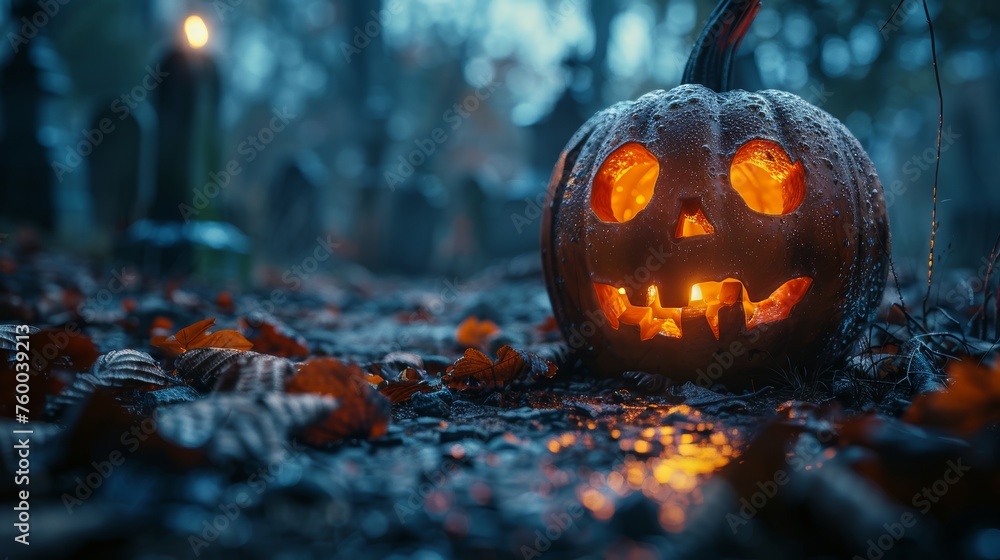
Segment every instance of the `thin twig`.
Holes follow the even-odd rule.
[[[881,33],[890,22],[901,7],[905,0],[900,0],[896,5],[886,22],[880,27],[879,32]]]
[[[998,248],[1000,248],[1000,235],[998,235],[991,250],[989,261],[985,275],[983,290],[983,303],[981,309],[982,317],[980,325],[980,331],[979,338],[984,339],[988,336],[988,317],[987,312],[990,296],[990,288],[989,288],[992,272],[998,257]]]
[[[943,114],[944,108],[943,93],[940,79],[936,48],[936,41],[932,22],[926,0],[922,0],[923,7],[929,32],[932,54],[932,61],[938,94],[939,106],[939,119],[937,135],[935,171],[932,198],[931,229],[929,247],[928,268],[927,289],[923,303],[923,308],[925,315],[930,295],[932,283],[936,232],[938,225],[936,216],[937,212],[939,174],[940,168],[942,133],[943,135]]]

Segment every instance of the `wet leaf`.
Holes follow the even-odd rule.
[[[502,388],[514,381],[530,378],[536,379],[542,377],[552,378],[557,369],[555,365],[535,354],[519,351],[507,345],[498,349],[496,361],[477,349],[469,348],[441,378],[449,388],[460,389],[478,386],[485,386],[495,388]]]
[[[286,382],[286,391],[293,394],[309,393],[334,397],[338,399],[340,406],[322,422],[308,427],[301,433],[307,442],[318,445],[328,444],[347,438],[377,439],[386,433],[389,419],[390,403],[369,384],[361,367],[354,364],[345,364],[333,358],[314,358],[298,365],[298,372]]]
[[[223,330],[212,333],[208,330],[215,324],[215,318],[209,318],[193,324],[180,330],[174,335],[169,337],[153,336],[151,344],[171,356],[175,357],[195,348],[226,348],[244,351],[252,348],[253,344],[237,331],[233,330]]]
[[[30,340],[33,371],[47,373],[57,369],[74,372],[85,371],[93,365],[99,356],[99,352],[89,336],[80,333],[68,326],[63,328],[57,327],[42,329],[32,334]]]
[[[157,433],[168,441],[183,447],[204,451],[213,461],[242,460],[248,459],[271,463],[284,458],[294,445],[289,440],[300,430],[329,416],[337,407],[337,400],[331,397],[309,394],[265,393],[257,395],[225,393],[158,409],[155,417]]]
[[[221,373],[239,358],[243,351],[225,348],[197,348],[186,352],[177,357],[174,363],[178,376],[198,391],[204,393],[209,392],[216,384]]]
[[[242,393],[280,392],[284,389],[285,381],[296,374],[296,368],[294,363],[285,358],[250,351],[238,353],[236,359],[223,369],[219,376],[215,386],[215,391],[220,392],[228,391]]]
[[[174,330],[174,322],[167,317],[161,316],[156,316],[151,322],[149,330],[149,335],[151,339],[155,339],[158,337],[165,339],[169,337],[171,332]]]
[[[426,381],[420,381],[407,381],[387,382],[378,388],[379,392],[392,403],[396,404],[409,401],[414,394],[433,392],[438,388]]]
[[[180,380],[164,373],[157,362],[147,353],[134,350],[116,350],[100,356],[94,364],[91,372],[78,375],[67,389],[49,401],[46,407],[46,414],[57,415],[67,406],[83,401],[100,388],[120,388],[147,389],[153,387],[177,385]]]
[[[495,337],[500,333],[500,329],[493,321],[487,320],[480,320],[475,317],[470,316],[457,326],[455,333],[455,338],[459,345],[469,347],[485,347],[491,339]]]
[[[971,435],[987,425],[1000,421],[1000,361],[995,362],[992,366],[980,365],[978,360],[968,357],[948,363],[945,369],[952,379],[947,389],[927,393],[917,396],[903,418],[910,423],[940,427],[965,435]]]
[[[16,350],[17,340],[18,335],[24,335],[16,330],[18,325],[8,324],[0,325],[0,351],[6,352],[10,355],[14,354]],[[29,326],[27,334],[31,335],[38,332],[38,328]]]
[[[249,331],[248,338],[257,352],[288,358],[295,357],[304,357],[309,355],[309,350],[306,340],[299,334],[283,323],[272,318],[262,319],[256,319],[252,322],[246,319],[240,319],[241,330]]]
[[[233,313],[235,309],[235,303],[232,294],[227,291],[223,290],[217,293],[215,304],[220,310],[226,313]]]

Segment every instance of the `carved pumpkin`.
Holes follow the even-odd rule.
[[[759,1],[721,2],[702,35],[685,72],[685,85],[618,104],[593,116],[570,140],[552,174],[542,228],[542,262],[554,314],[568,342],[594,371],[609,374],[635,369],[708,384],[719,379],[731,385],[746,385],[755,374],[767,374],[771,367],[814,366],[841,358],[871,317],[883,292],[887,270],[889,233],[882,188],[870,159],[850,132],[837,119],[793,94],[777,91],[725,91],[731,56],[757,11]]]

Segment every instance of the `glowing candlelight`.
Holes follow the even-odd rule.
[[[701,286],[697,283],[692,285],[689,305],[696,306],[704,303],[704,298]]]
[[[195,15],[191,15],[184,21],[184,32],[189,45],[194,49],[199,49],[205,46],[209,39],[209,31],[203,19],[199,16]]]

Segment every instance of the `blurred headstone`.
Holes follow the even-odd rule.
[[[139,208],[142,179],[141,174],[143,141],[139,124],[130,113],[123,119],[107,105],[97,113],[91,123],[91,128],[112,130],[104,136],[103,142],[95,146],[89,159],[88,182],[91,193],[95,225],[105,234],[120,232],[140,216],[141,209]]]
[[[411,274],[427,272],[428,262],[434,250],[434,241],[436,226],[444,217],[443,209],[432,204],[425,194],[418,189],[398,189],[395,193],[391,193],[388,197],[386,228],[387,235],[383,241],[383,253],[386,257],[385,268],[390,271]]]
[[[369,187],[361,190],[360,210],[367,216],[359,221],[357,230],[359,253],[359,262],[373,271],[411,274],[426,273],[435,254],[435,238],[445,214],[444,209],[432,203],[424,193],[416,187],[417,180],[413,180],[404,187],[397,188],[393,191],[384,187]]]
[[[591,115],[571,87],[566,87],[549,113],[538,122],[531,126],[533,139],[532,159],[531,163],[534,168],[539,170],[547,177],[555,165],[562,150],[575,132]],[[573,75],[588,72],[588,68],[578,61],[570,60],[567,64]]]
[[[489,224],[486,218],[487,207],[491,202],[477,179],[470,176],[463,181],[455,196],[449,224],[442,243],[438,245],[436,269],[441,272],[467,275],[480,269],[485,261],[485,240]]]
[[[0,73],[2,92],[0,96],[0,113],[3,129],[0,135],[0,216],[13,223],[36,226],[52,232],[56,227],[54,200],[55,175],[47,150],[39,140],[40,117],[55,95],[61,94],[68,79],[59,69],[58,58],[45,37],[39,34],[28,39],[11,30],[7,39],[14,48],[14,53]],[[24,17],[31,18],[38,5],[26,2],[13,8],[12,21],[17,22]]]
[[[266,221],[268,225],[266,238],[262,242],[265,252],[274,263],[303,258],[315,248],[317,236],[322,235],[324,230],[320,210],[320,185],[324,184],[325,169],[315,154],[304,154],[285,163],[280,169],[267,194]]]

